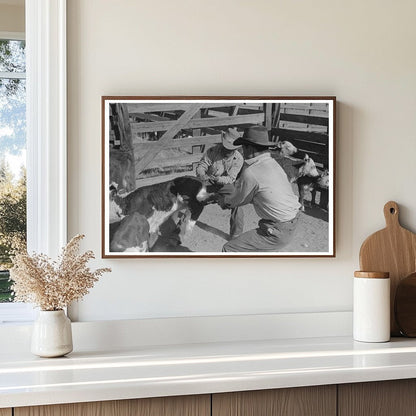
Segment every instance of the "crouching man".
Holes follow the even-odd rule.
[[[233,145],[234,141],[240,136],[236,129],[228,129],[228,132],[222,132],[222,142],[207,150],[196,168],[196,174],[198,178],[213,185],[215,192],[220,195],[228,195],[234,192],[234,183],[238,175],[242,168],[244,160],[240,152],[238,151],[239,145]],[[243,210],[237,207],[231,208],[230,225],[230,239],[235,238],[243,232],[244,223]]]
[[[242,145],[245,162],[239,178],[235,183],[235,191],[230,195],[224,196],[219,202],[222,208],[233,208],[252,203],[257,214],[261,218],[256,229],[248,231],[226,243],[223,248],[223,252],[246,252],[250,251],[265,252],[278,252],[291,241],[297,225],[300,206],[297,197],[294,193],[285,173],[278,163],[271,157],[269,149],[276,146],[275,143],[269,141],[267,129],[263,126],[253,126],[245,130],[243,136],[234,141],[234,145]]]

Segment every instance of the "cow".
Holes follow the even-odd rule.
[[[297,173],[291,180],[292,183],[297,182],[300,177],[305,176],[313,177],[317,177],[320,175],[316,167],[314,160],[307,154],[305,154],[303,161],[299,167]]]
[[[289,141],[278,141],[276,144],[276,148],[271,149],[271,154],[272,158],[276,160],[283,169],[288,177],[289,181],[298,174],[298,169],[295,164],[298,164],[298,160],[291,157],[295,154],[298,153],[298,149]]]
[[[161,225],[169,218],[174,218],[178,211],[185,210],[184,218],[179,225],[182,235],[191,232],[206,202],[210,197],[204,183],[195,177],[183,176],[164,182],[138,188],[124,196],[120,196],[116,193],[110,191],[110,203],[111,211],[120,217],[120,221],[110,224],[110,245],[111,251],[142,251],[151,249],[158,237]],[[140,233],[140,237],[129,231],[130,226]]]
[[[118,192],[124,191],[125,192],[132,192],[135,188],[135,176],[134,161],[133,156],[129,153],[120,149],[110,149],[110,170],[109,168],[110,183],[115,184]]]
[[[157,239],[150,249],[149,251],[154,252],[190,252],[190,249],[182,245],[183,234],[181,236],[182,230],[180,225],[185,219],[186,221],[185,214],[179,211],[166,220],[159,228],[159,234]],[[177,213],[179,218],[175,218]],[[180,218],[183,216],[185,218]]]
[[[305,207],[304,201],[306,192],[309,191],[311,192],[311,205],[315,204],[316,193],[317,189],[321,191],[321,196],[320,205],[324,207],[322,196],[323,192],[327,192],[329,187],[329,174],[328,170],[324,170],[324,171],[318,174],[318,176],[310,176],[306,175],[302,176],[297,179],[297,183],[299,192],[299,201],[301,205],[301,210],[304,211]]]
[[[149,241],[150,237],[149,228],[149,223],[144,216],[136,212],[124,217],[119,223],[117,228],[113,231],[113,235],[110,242],[110,252],[147,252],[149,248]]]
[[[280,156],[285,157],[291,156],[298,152],[298,150],[291,142],[287,141],[278,141],[276,145],[277,149],[278,152]]]
[[[327,170],[323,172],[318,171],[314,161],[308,154],[305,154],[304,159],[299,163],[289,158],[274,154],[272,155],[285,171],[290,182],[295,186],[297,185],[299,196],[299,201],[301,205],[301,210],[304,211],[305,209],[304,201],[306,192],[311,190],[312,194],[312,198],[311,202],[313,205],[315,201],[316,191],[317,189],[327,190],[329,182],[329,174]]]
[[[122,208],[117,204],[116,200],[121,197],[122,193],[123,192],[118,190],[118,186],[116,183],[112,182],[110,185],[109,194],[109,220],[110,224],[116,223],[121,221],[125,216],[124,214],[123,216]]]

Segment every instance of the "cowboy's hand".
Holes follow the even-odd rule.
[[[210,176],[206,174],[202,175],[199,175],[198,178],[199,179],[204,182],[209,182],[210,178]]]
[[[227,209],[228,208],[227,204],[225,200],[225,196],[221,195],[219,195],[218,198],[217,202],[219,206],[223,209]]]
[[[214,185],[218,184],[219,183],[218,178],[218,177],[211,175],[209,179],[210,183]]]

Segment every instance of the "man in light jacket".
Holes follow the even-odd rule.
[[[235,183],[235,191],[230,195],[224,196],[219,202],[223,208],[234,208],[251,203],[260,219],[258,228],[246,232],[226,243],[223,248],[223,252],[245,252],[249,251],[264,252],[279,251],[290,242],[295,231],[298,220],[300,204],[284,171],[276,161],[271,157],[269,149],[277,145],[269,141],[268,132],[264,126],[257,125],[246,129],[243,136],[234,141],[234,145],[242,145],[245,164],[238,179]]]
[[[241,146],[234,145],[234,141],[241,136],[236,129],[228,129],[228,131],[222,133],[222,142],[207,150],[196,168],[196,174],[198,178],[213,185],[216,192],[222,195],[231,194],[234,190],[234,183],[238,175],[242,168],[244,161],[243,157],[238,150]],[[230,227],[230,238],[233,239],[243,232],[244,221],[242,208],[237,207],[231,208]]]

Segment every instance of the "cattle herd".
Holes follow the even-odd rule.
[[[210,185],[193,176],[180,176],[175,179],[147,186],[140,187],[131,192],[126,192],[124,187],[126,182],[126,178],[112,177],[110,172],[109,205],[109,244],[111,253],[162,251],[168,252],[177,251],[191,251],[181,245],[184,235],[190,233],[204,208],[208,204],[215,203],[218,196]],[[311,192],[311,204],[315,203],[316,190],[321,190],[321,198],[320,204],[322,208],[322,190],[327,190],[329,185],[329,174],[327,170],[318,170],[312,158],[306,153],[302,159],[296,159],[291,156],[298,152],[296,147],[288,141],[277,142],[276,148],[272,152],[272,156],[284,169],[290,182],[297,185],[301,210],[305,211],[305,193]]]

